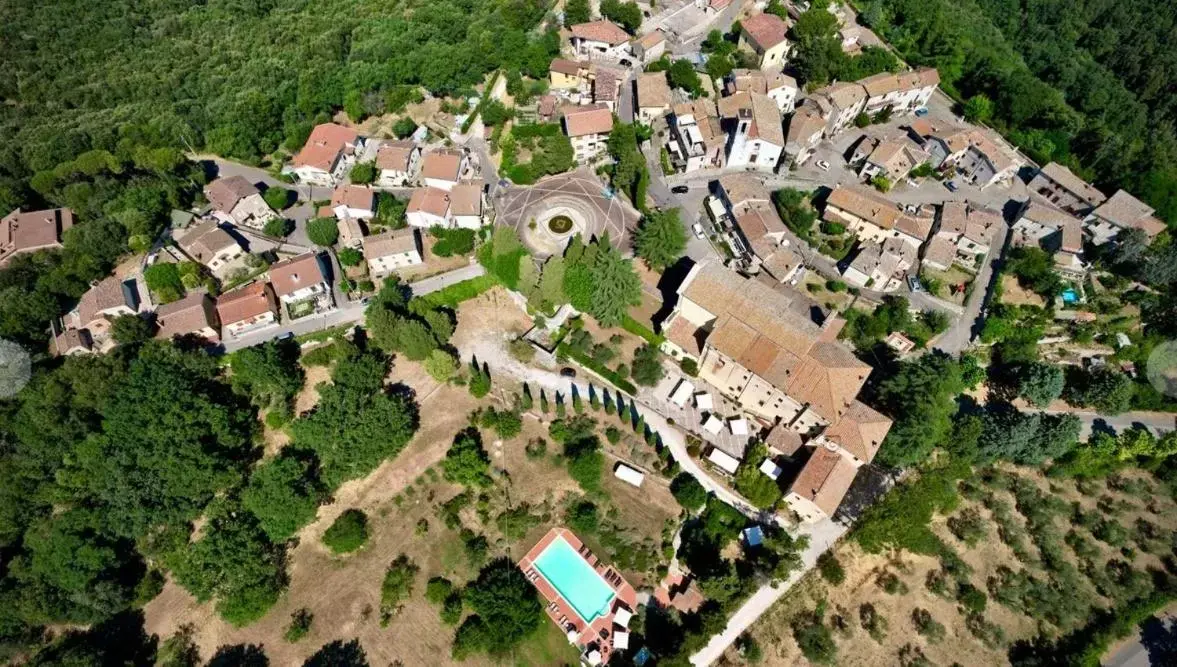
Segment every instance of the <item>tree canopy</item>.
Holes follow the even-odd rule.
[[[687,236],[677,208],[665,210],[653,211],[646,214],[634,237],[634,245],[635,253],[646,262],[649,267],[656,271],[662,271],[677,261],[686,248]]]

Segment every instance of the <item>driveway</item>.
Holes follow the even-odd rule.
[[[974,282],[974,287],[965,306],[964,314],[955,320],[948,330],[937,339],[933,348],[954,356],[965,350],[980,332],[984,324],[983,312],[993,293],[995,277],[994,272],[994,262],[1002,255],[1009,232],[1008,226],[1002,226],[994,237],[993,241]]]

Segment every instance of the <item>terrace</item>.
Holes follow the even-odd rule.
[[[566,528],[554,527],[519,561],[519,566],[543,598],[548,601],[546,608],[548,615],[567,635],[570,642],[580,647],[588,664],[606,664],[615,648],[624,649],[628,644],[628,622],[637,603],[636,591],[615,569],[600,562],[575,534]],[[589,572],[595,573],[598,577],[586,576]]]

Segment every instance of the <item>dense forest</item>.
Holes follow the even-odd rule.
[[[1172,72],[1177,68],[1177,54],[1171,48],[1175,19],[1169,6],[1137,0],[858,0],[863,19],[914,64],[937,66],[945,90],[965,102],[966,116],[992,123],[1036,160],[1065,162],[1106,190],[1124,187],[1155,207],[1162,218],[1177,222],[1177,138],[1173,126],[1177,104],[1173,100]]]
[[[168,146],[208,151],[254,161],[283,145],[295,148],[303,143],[316,117],[348,103],[372,115],[405,102],[404,85],[420,85],[437,94],[468,90],[492,70],[504,66],[543,76],[559,42],[555,33],[533,32],[548,8],[544,0],[442,0],[438,2],[353,0],[323,2],[260,0],[212,0],[196,3],[179,0],[88,2],[69,0],[57,3],[4,3],[0,10],[0,39],[6,46],[0,74],[0,208],[7,210],[28,198],[21,185],[34,175],[93,149],[115,150],[127,127],[142,128]]]

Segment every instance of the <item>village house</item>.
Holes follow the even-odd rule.
[[[449,227],[451,221],[450,217],[451,193],[438,188],[427,187],[414,190],[406,209],[406,218],[409,225],[421,228],[429,228],[434,226]]]
[[[23,212],[19,209],[14,210],[0,220],[0,267],[5,267],[13,256],[45,249],[61,248],[65,231],[74,225],[73,210],[66,208],[46,210]]]
[[[813,92],[812,97],[822,101],[822,107],[826,112],[825,116],[826,124],[825,133],[827,137],[835,135],[853,124],[856,117],[863,111],[867,97],[867,92],[860,84],[849,82],[837,82]]]
[[[332,187],[338,183],[354,162],[354,156],[363,145],[363,140],[359,136],[356,130],[333,123],[325,123],[314,127],[305,145],[292,159],[293,171],[301,183],[326,187]]]
[[[738,44],[742,48],[750,50],[758,56],[759,69],[780,69],[785,64],[790,48],[786,35],[790,26],[785,20],[773,14],[761,13],[745,19],[740,23],[741,32]]]
[[[1076,220],[1070,220],[1063,223],[1050,247],[1054,250],[1053,259],[1056,270],[1065,277],[1080,281],[1086,277],[1089,266],[1084,260],[1083,253],[1083,235],[1081,223]]]
[[[937,236],[948,240],[956,246],[956,262],[969,269],[974,269],[978,263],[979,258],[988,253],[992,242],[998,233],[1004,233],[1005,223],[1001,213],[982,207],[976,207],[966,202],[948,201],[941,206],[939,226]]]
[[[1027,185],[1030,190],[1060,209],[1076,216],[1084,216],[1106,201],[1107,197],[1092,185],[1084,181],[1066,167],[1052,161],[1041,168]]]
[[[245,255],[245,250],[232,235],[222,229],[216,219],[207,219],[185,231],[177,242],[183,252],[194,261],[205,266],[216,276],[220,277],[233,262]]]
[[[66,329],[59,332],[54,326],[50,343],[50,353],[55,356],[75,356],[94,353],[93,342],[88,331],[84,329]]]
[[[755,279],[745,279],[714,261],[694,265],[678,290],[679,299],[664,328],[668,340],[664,347],[671,355],[698,360],[700,379],[719,389],[723,395],[767,427],[780,422],[800,434],[812,433],[822,426],[837,422],[850,406],[872,369],[836,340],[844,321],[830,316],[820,326],[812,321],[811,302],[790,288],[774,288]]]
[[[1031,246],[1042,246],[1045,240],[1058,233],[1063,226],[1070,222],[1079,222],[1074,216],[1054,206],[1038,201],[1032,196],[1023,206],[1019,212],[1016,220],[1011,229],[1011,244],[1016,247]]]
[[[367,186],[351,184],[341,184],[333,190],[330,206],[333,215],[339,219],[368,220],[375,216],[375,192]]]
[[[1124,229],[1140,229],[1151,239],[1166,229],[1166,224],[1153,215],[1154,209],[1123,190],[1118,190],[1107,200],[1094,209],[1086,218],[1083,225],[1095,245],[1101,245],[1113,239]]]
[[[925,118],[917,118],[908,125],[909,134],[923,149],[929,156],[929,163],[935,168],[939,169],[947,166],[961,158],[969,146],[972,135],[972,131],[952,126],[940,125]]]
[[[604,58],[617,60],[634,56],[630,45],[630,35],[617,25],[607,20],[601,20],[574,25],[570,27],[571,34],[570,42],[573,52],[577,57],[598,58]]]
[[[807,98],[796,110],[790,120],[786,140],[784,151],[786,159],[790,164],[797,166],[804,164],[813,154],[824,136],[828,111],[818,98]]]
[[[773,172],[780,160],[784,150],[785,138],[780,112],[775,103],[765,95],[742,92],[719,100],[719,114],[730,129],[730,135],[725,162],[728,167],[749,167],[761,172]]]
[[[758,70],[736,69],[727,76],[724,83],[725,95],[733,95],[738,92],[759,93],[767,96],[775,102],[782,114],[791,113],[794,109],[794,105],[799,88],[795,79],[781,72],[769,72]]]
[[[636,81],[636,98],[635,103],[638,121],[646,125],[652,125],[653,121],[669,112],[672,102],[671,91],[664,72],[640,73]]]
[[[904,214],[896,204],[871,190],[860,186],[846,186],[833,189],[827,198],[823,212],[823,219],[845,225],[860,241],[879,244],[890,238],[898,239],[917,249],[924,243],[934,223],[933,219]]]
[[[357,249],[360,247],[365,233],[364,227],[358,219],[347,217],[337,218],[336,224],[338,233],[338,238],[337,243],[342,247]]]
[[[833,517],[857,475],[858,468],[831,443],[809,448],[811,453],[801,471],[789,486],[784,498],[785,505],[796,514],[804,524],[812,524],[827,518]]]
[[[903,283],[902,278],[916,263],[918,256],[918,247],[893,236],[889,236],[881,242],[862,242],[852,260],[844,265],[842,276],[846,283],[856,287],[868,288],[883,292],[890,292],[900,288]]]
[[[549,68],[549,88],[554,91],[564,91],[568,92],[581,90],[588,79],[589,63],[573,61],[560,58],[552,59]]]
[[[115,276],[110,276],[93,284],[81,297],[77,305],[61,319],[60,326],[55,325],[53,330],[64,332],[72,329],[83,333],[67,335],[56,348],[62,354],[77,352],[79,347],[84,347],[86,351],[107,352],[116,345],[111,335],[113,320],[121,316],[135,315],[139,313],[141,305],[140,295],[135,281],[121,279]]]
[[[838,31],[843,53],[853,56],[858,56],[865,47],[880,47],[883,43],[874,32],[862,26],[854,25],[843,25]]]
[[[923,268],[939,271],[946,271],[952,266],[956,259],[956,244],[947,237],[936,235],[926,244],[921,264]]]
[[[668,120],[669,136],[667,147],[672,163],[681,172],[692,172],[702,168],[722,167],[724,163],[724,151],[726,136],[723,132],[714,104],[709,98],[701,98],[685,103],[675,105]]]
[[[192,292],[180,300],[160,306],[155,312],[156,339],[170,340],[177,337],[196,336],[212,343],[218,342],[220,338],[220,325],[214,300],[205,292]]]
[[[952,166],[970,183],[982,188],[1011,180],[1017,173],[1023,162],[1014,150],[1006,145],[1003,140],[990,130],[974,130],[971,135],[968,146],[963,156],[953,162]]]
[[[633,41],[632,47],[633,53],[640,62],[644,64],[648,64],[661,58],[667,51],[667,43],[664,33],[660,30],[655,30]]]
[[[908,175],[914,168],[927,161],[927,154],[916,146],[904,140],[883,139],[873,143],[873,147],[862,159],[858,175],[868,181],[880,175],[893,184],[898,183]],[[867,146],[873,142],[866,141]]]
[[[592,101],[607,108],[612,112],[616,112],[622,83],[626,78],[626,74],[610,68],[594,66],[590,75],[592,90]]]
[[[601,105],[594,105],[586,107],[564,110],[563,127],[572,144],[576,161],[582,165],[588,164],[606,152],[608,136],[613,127],[613,114],[609,109]]]
[[[485,198],[482,183],[463,183],[454,187],[449,196],[450,205],[449,217],[457,227],[477,230],[482,226],[484,219]]]
[[[367,237],[363,240],[363,253],[372,279],[380,280],[403,268],[420,265],[423,261],[419,231],[413,228],[405,228]]]
[[[391,188],[405,186],[411,181],[420,163],[422,149],[410,140],[383,142],[377,151],[376,166],[379,171],[376,183],[379,187]]]
[[[216,305],[217,316],[222,326],[223,339],[230,340],[278,323],[279,304],[270,283],[258,281],[219,296]]]
[[[764,204],[772,205],[771,193],[761,180],[749,174],[739,173],[722,175],[718,180],[717,193],[727,210],[728,214],[734,217],[737,211],[753,205]]]
[[[750,252],[742,269],[752,274],[763,273],[780,283],[791,282],[803,267],[803,258],[790,247],[786,235],[787,228],[780,218],[771,202],[760,200],[747,200],[735,207],[733,215],[742,245]]]
[[[329,310],[334,306],[333,294],[327,279],[322,257],[314,252],[301,255],[276,263],[270,267],[269,276],[276,297],[286,306],[288,315],[293,319],[312,314]]]
[[[219,179],[205,186],[204,193],[211,206],[210,214],[226,223],[258,230],[263,229],[266,223],[279,217],[266,202],[257,187],[243,176],[238,175]]]
[[[466,157],[463,151],[451,149],[441,149],[432,151],[424,156],[421,174],[424,186],[449,191],[460,182],[461,175],[466,165]]]
[[[862,112],[872,115],[889,107],[895,115],[904,115],[926,106],[939,83],[939,76],[937,70],[925,67],[909,72],[899,73],[885,72],[862,79],[856,82],[864,87],[867,96]]]

